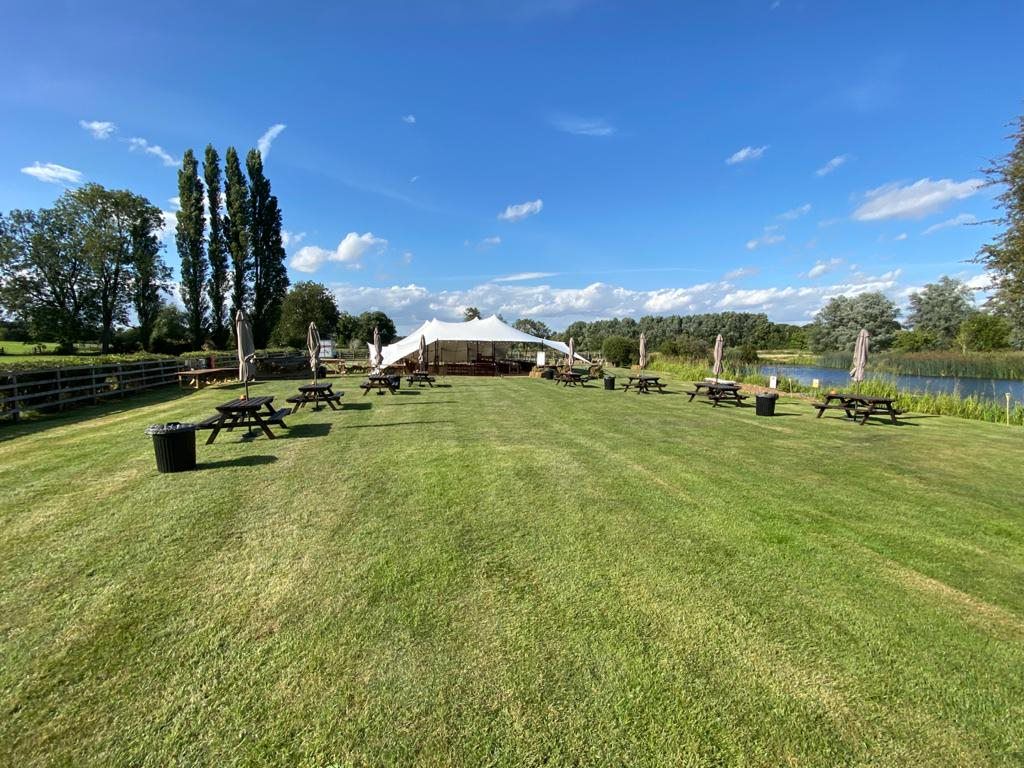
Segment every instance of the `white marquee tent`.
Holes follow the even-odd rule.
[[[518,330],[501,321],[495,314],[485,319],[478,318],[467,322],[447,322],[434,319],[426,322],[404,338],[383,348],[383,366],[387,367],[406,359],[415,359],[418,353],[421,334],[425,339],[428,349],[428,361],[450,363],[475,361],[477,355],[496,357],[495,346],[507,347],[522,344],[539,344],[568,356],[569,350],[565,343],[536,337]],[[575,360],[590,363],[584,358],[576,353]]]

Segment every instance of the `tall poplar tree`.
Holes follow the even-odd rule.
[[[234,147],[229,147],[226,152],[225,184],[226,214],[224,218],[224,235],[231,262],[231,309],[229,324],[233,329],[233,320],[240,309],[245,309],[251,300],[249,288],[252,268],[251,252],[249,243],[250,205],[248,184],[242,170],[237,152]]]
[[[229,279],[228,254],[225,241],[224,218],[221,212],[221,177],[220,158],[213,146],[208,144],[205,150],[203,170],[207,193],[209,225],[207,239],[207,258],[209,266],[209,278],[207,288],[210,313],[210,335],[215,348],[222,349],[226,345],[228,337],[228,321],[226,315],[227,294],[229,290]]]
[[[250,149],[246,162],[250,186],[250,239],[253,268],[253,311],[252,316],[254,341],[257,348],[265,348],[280,317],[282,305],[289,283],[284,261],[285,253],[281,232],[282,221],[277,199],[271,192],[271,185],[264,173],[261,155],[257,149]]]
[[[207,303],[204,291],[206,280],[207,266],[204,249],[204,205],[203,184],[198,175],[197,161],[192,150],[188,149],[185,153],[178,175],[178,184],[181,209],[177,215],[176,244],[180,260],[181,296],[186,312],[191,343],[195,349],[199,349],[205,341],[206,331],[206,311]]]

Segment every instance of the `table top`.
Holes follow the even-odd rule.
[[[299,386],[298,391],[302,393],[313,392],[328,392],[332,390],[333,384],[328,382],[321,383],[309,384]]]
[[[202,374],[223,373],[232,371],[237,372],[238,369],[234,367],[219,367],[215,368],[207,368],[185,369],[178,372],[178,376],[184,376]]]
[[[217,411],[237,411],[256,410],[273,402],[273,396],[258,396],[260,397],[239,398],[215,407]]]
[[[827,393],[825,397],[826,402],[836,399],[846,402],[860,402],[868,404],[890,404],[894,402],[894,398],[870,396],[853,393]]]
[[[391,374],[376,373],[378,374],[370,374],[366,377],[371,381],[391,380],[392,376]]]
[[[639,380],[658,381],[661,377],[645,374],[640,374],[636,375],[629,375],[628,378],[629,381]]]
[[[723,391],[736,390],[740,390],[740,385],[733,383],[723,383],[704,381],[699,382],[695,382],[694,385],[696,389],[704,388]]]

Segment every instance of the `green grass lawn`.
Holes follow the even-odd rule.
[[[343,380],[345,411],[301,411],[276,441],[224,433],[213,446],[198,445],[200,472],[159,476],[144,429],[149,423],[202,418],[240,390],[228,386],[185,395],[171,390],[0,430],[0,764],[13,766],[684,765],[910,766],[1022,765],[1024,753],[1024,431],[945,417],[908,418],[902,427],[815,418],[807,403],[781,401],[779,418],[756,418],[752,408],[712,407],[681,396],[566,389],[538,379],[454,379],[444,387],[360,398],[353,379]],[[278,381],[252,389],[284,398],[297,383]]]

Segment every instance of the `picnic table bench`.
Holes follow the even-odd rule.
[[[327,403],[332,410],[338,410],[337,405],[343,393],[333,393],[333,383],[324,382],[320,383],[302,385],[298,387],[299,394],[287,398],[287,402],[293,405],[291,413],[295,413],[307,403],[314,403],[314,409],[317,410],[321,407],[320,403]]]
[[[821,418],[825,411],[831,409],[842,410],[847,418],[857,421],[862,425],[872,416],[888,417],[891,423],[898,424],[897,418],[902,412],[894,407],[894,398],[868,396],[852,393],[827,393],[824,398],[824,402],[815,402],[811,405],[818,410],[817,418]]]
[[[574,386],[586,386],[587,379],[581,374],[571,371],[563,371],[556,373],[554,378],[556,385],[560,383],[565,387]]]
[[[623,392],[627,391],[631,388],[635,389],[638,394],[641,393],[648,394],[652,386],[661,394],[664,393],[665,384],[660,381],[660,377],[647,375],[631,375],[627,377],[627,382],[623,388]]]
[[[363,396],[373,389],[376,389],[378,395],[383,395],[385,390],[389,391],[391,394],[395,394],[397,387],[392,376],[381,374],[374,374],[367,377],[367,380],[363,382],[359,385],[363,392]]]
[[[737,406],[741,406],[749,396],[740,393],[740,386],[734,382],[701,381],[693,383],[694,389],[687,392],[690,402],[699,395],[705,396],[716,408],[723,400],[732,402]]]
[[[215,407],[218,412],[197,424],[198,429],[212,429],[210,437],[206,441],[207,445],[212,444],[222,429],[231,432],[237,427],[257,425],[269,439],[276,439],[269,425],[274,424],[287,429],[284,419],[290,412],[288,408],[276,410],[273,406],[273,395],[247,398],[239,398]]]
[[[180,388],[192,388],[198,390],[205,384],[209,384],[213,380],[221,378],[232,378],[238,375],[238,369],[233,367],[220,367],[216,368],[204,368],[190,369],[179,371],[177,375]]]
[[[410,386],[414,383],[418,383],[421,387],[423,383],[427,383],[432,389],[435,378],[429,375],[429,372],[425,371],[413,371],[407,376],[407,381]]]

